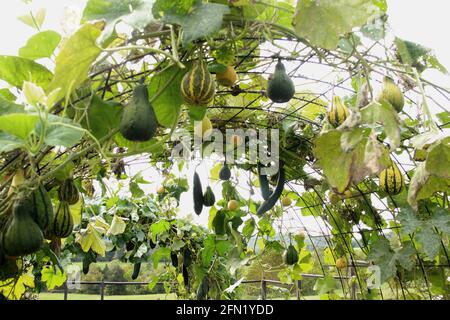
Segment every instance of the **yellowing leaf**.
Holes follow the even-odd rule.
[[[54,289],[56,287],[63,285],[66,280],[66,274],[62,272],[59,268],[54,268],[50,266],[47,266],[42,269],[41,274],[42,274],[41,281],[45,283],[47,288],[50,290]]]
[[[102,256],[104,256],[106,252],[106,244],[105,244],[96,228],[90,223],[87,228],[84,232],[79,234],[76,241],[81,244],[82,251],[87,252],[91,249],[95,252]]]
[[[107,235],[117,235],[121,234],[125,231],[126,227],[126,222],[125,224],[124,219],[115,215],[114,215],[111,225],[108,231],[107,230]]]

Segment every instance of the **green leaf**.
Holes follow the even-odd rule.
[[[390,247],[388,239],[381,238],[371,246],[371,250],[368,256],[369,260],[373,262],[374,264],[380,268],[381,277],[380,281],[383,283],[391,278],[396,275],[397,269],[397,265],[401,266],[405,269],[410,271],[413,266],[413,256],[415,255],[415,251],[411,244],[407,244],[402,248],[398,249],[395,251]]]
[[[46,12],[45,8],[40,8],[36,13],[32,15],[31,13],[21,16],[18,17],[18,19],[27,25],[38,30],[41,28],[44,21],[45,20]]]
[[[121,0],[89,0],[83,12],[82,18],[87,21],[98,20],[103,20],[107,22],[99,40],[102,44],[105,40],[109,39],[114,32],[116,24],[120,22],[123,22],[136,29],[142,29],[155,19],[152,14],[152,7],[155,0],[129,0],[125,1]]]
[[[0,152],[8,152],[18,148],[20,148],[24,146],[24,142],[16,137],[3,132],[0,132]]]
[[[420,243],[425,254],[432,260],[436,257],[439,252],[441,245],[441,238],[430,225],[426,224],[416,234],[415,239]]]
[[[19,56],[25,58],[29,59],[34,60],[42,58],[49,58],[52,54],[58,45],[62,37],[55,31],[47,30],[49,31],[43,31],[36,34],[29,38],[25,46],[19,49]]]
[[[170,259],[170,257],[171,251],[169,247],[159,247],[159,248],[155,250],[152,254],[152,256],[153,268],[156,270],[160,261],[163,259],[167,259],[166,260]]]
[[[84,131],[78,124],[73,122],[71,119],[54,116],[50,116],[49,119],[45,137],[44,140],[47,145],[54,146],[63,146],[68,148],[73,146],[81,140],[84,135]]]
[[[208,235],[203,244],[203,249],[201,252],[202,261],[202,265],[206,267],[209,266],[210,263],[214,255],[216,247],[214,246],[216,245],[215,240],[215,236],[213,235]]]
[[[114,102],[109,102],[102,100],[98,95],[93,95],[89,105],[87,111],[86,117],[82,120],[82,126],[88,130],[98,139],[100,139],[119,127],[122,111],[123,109],[120,103]]]
[[[250,238],[252,235],[255,229],[255,223],[254,219],[248,219],[245,223],[242,232],[243,236]]]
[[[181,15],[186,14],[191,10],[192,6],[198,0],[156,0],[152,8],[152,12],[155,17],[159,18],[163,16],[168,12]]]
[[[17,104],[5,99],[4,98],[4,97],[0,95],[0,115],[12,113],[23,113],[24,109],[24,106],[22,105]]]
[[[66,274],[62,272],[59,268],[57,269],[52,268],[54,267],[48,266],[44,266],[41,272],[41,281],[46,284],[47,289],[50,290],[54,289],[55,287],[59,287],[63,285],[66,280]]]
[[[200,121],[203,119],[206,114],[207,108],[206,106],[194,105],[190,105],[188,111],[189,111],[189,115],[191,122]]]
[[[378,16],[381,12],[380,7],[374,4],[374,1],[360,0],[321,0],[320,2],[316,0],[303,0],[298,2],[293,21],[293,25],[296,32],[299,36],[310,40],[312,44],[331,50],[336,48],[340,37],[352,31],[353,27],[361,26]]]
[[[430,148],[426,162],[426,169],[429,173],[441,178],[450,179],[450,136],[449,138],[444,139],[439,143]]]
[[[183,104],[184,100],[181,94],[180,87],[182,79],[186,71],[181,71],[178,67],[173,66],[152,77],[148,87],[148,91],[150,99],[158,93],[164,88],[165,88],[152,103],[159,124],[166,127],[171,127],[178,120],[178,116],[180,112],[181,106]]]
[[[394,108],[386,101],[382,101],[381,103],[377,102],[373,102],[368,105],[361,110],[362,122],[369,124],[383,124],[385,134],[389,141],[391,149],[392,150],[396,149],[400,144],[400,120],[398,115]]]
[[[326,294],[331,292],[335,290],[337,284],[336,280],[330,275],[328,275],[323,278],[319,278],[316,282],[314,286],[314,290],[319,294]]]
[[[209,36],[216,32],[221,28],[222,24],[223,15],[229,13],[229,8],[225,5],[214,3],[197,3],[188,14],[180,14],[168,13],[163,17],[163,21],[167,23],[180,25],[183,29],[182,45],[185,46],[191,42],[202,37]]]
[[[179,239],[175,239],[171,246],[171,247],[173,251],[178,251],[186,245],[187,244],[183,241]]]
[[[12,102],[16,101],[16,96],[13,94],[12,94],[10,90],[6,88],[1,88],[0,91],[0,109],[3,109],[2,103],[4,103],[3,100],[7,102]]]
[[[24,81],[29,81],[34,83],[44,88],[49,84],[53,76],[51,72],[46,68],[40,64],[37,63],[32,60],[24,58],[12,56],[0,56],[0,79],[1,79],[7,82],[11,85],[20,88],[22,87]]]
[[[155,244],[156,242],[156,238],[157,236],[170,230],[171,225],[168,221],[164,219],[152,224],[150,228],[150,229],[152,240]]]
[[[17,113],[10,113],[12,114],[0,115],[0,131],[3,131],[9,134],[17,137],[23,140],[26,140],[31,132],[33,132],[39,120],[39,116],[37,114]]]
[[[47,94],[58,88],[61,88],[57,95],[56,100],[66,97],[72,93],[77,87],[87,79],[89,69],[101,52],[101,48],[96,45],[96,40],[100,34],[99,26],[89,24],[85,24],[79,29],[68,39],[64,43],[56,59],[55,75],[47,90]]]

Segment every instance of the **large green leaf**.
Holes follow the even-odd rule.
[[[409,234],[416,233],[416,239],[423,249],[426,255],[432,260],[433,260],[439,252],[441,244],[441,239],[440,235],[436,233],[435,228],[445,233],[450,234],[450,215],[443,209],[434,211],[432,215],[421,218],[410,208],[403,208],[397,217],[402,225],[402,232]]]
[[[102,43],[112,35],[115,29],[116,24],[121,21],[135,28],[140,29],[144,28],[147,25],[154,20],[152,13],[152,9],[154,0],[89,0],[83,12],[83,19],[88,21],[91,20],[106,20],[106,25],[99,40]]]
[[[183,104],[184,100],[181,94],[180,85],[185,72],[174,66],[173,66],[156,75],[152,78],[149,84],[148,89],[150,99],[162,90],[164,89],[152,103],[157,117],[158,123],[163,126],[171,128],[175,121],[177,121],[181,106]]]
[[[0,95],[0,114],[17,113],[22,113],[24,110],[24,106],[22,105],[17,104],[3,98],[4,97]]]
[[[380,268],[381,277],[380,281],[383,283],[391,278],[396,275],[398,264],[402,267],[407,270],[411,270],[413,266],[413,256],[415,255],[415,251],[411,244],[408,244],[401,248],[394,250],[391,248],[388,240],[384,238],[380,238],[375,244],[373,244],[370,252],[368,256],[369,260],[373,262],[377,266]]]
[[[85,132],[80,126],[69,119],[56,116],[50,116],[49,119],[45,137],[44,140],[47,145],[56,146],[72,147],[81,140],[85,133]]]
[[[17,137],[23,140],[27,139],[30,133],[34,131],[39,120],[39,116],[37,114],[17,113],[11,113],[0,116],[0,131],[3,131],[9,134]]]
[[[216,32],[221,28],[222,24],[223,15],[229,13],[229,8],[225,5],[213,3],[200,3],[195,5],[189,13],[180,15],[172,13],[168,13],[164,15],[163,20],[168,23],[180,25],[183,29],[183,33],[182,42],[184,46],[193,41],[202,37],[208,36]]]
[[[368,105],[361,110],[362,119],[364,123],[371,124],[381,124],[383,125],[386,136],[389,140],[390,145],[392,150],[396,149],[400,144],[400,120],[397,113],[393,107],[386,101],[382,101],[381,103],[377,102],[373,102]]]
[[[37,63],[32,60],[20,57],[10,56],[0,56],[0,79],[1,79],[7,82],[11,85],[20,88],[22,87],[24,81],[29,81],[34,83],[44,88],[47,87],[53,76],[51,72],[46,68],[40,64]]]
[[[109,134],[113,130],[118,128],[120,124],[121,115],[123,107],[119,103],[113,102],[108,102],[104,101],[99,97],[97,95],[93,95],[91,100],[85,117],[82,123],[83,127],[87,129],[98,139],[99,139]]]
[[[88,72],[92,64],[101,52],[101,48],[96,45],[96,40],[100,34],[99,27],[91,24],[85,24],[73,35],[69,39],[65,41],[56,59],[55,75],[47,90],[47,94],[58,88],[61,88],[55,100],[63,98],[69,95],[83,82],[87,79]]]
[[[25,58],[33,60],[50,57],[58,45],[62,37],[55,31],[47,30],[49,31],[43,31],[36,34],[29,38],[25,46],[19,49],[19,56]]]
[[[442,178],[450,179],[450,137],[444,139],[438,144],[434,145],[429,152],[426,162],[426,168],[429,173]]]
[[[19,139],[16,137],[8,134],[4,132],[0,132],[0,152],[8,152],[21,147],[24,145],[24,141]]]
[[[187,14],[192,7],[194,3],[199,2],[198,0],[156,0],[152,8],[152,12],[155,17],[159,18],[163,16],[169,12],[176,14]]]
[[[312,44],[331,50],[336,48],[340,37],[352,31],[354,27],[361,26],[378,16],[382,12],[378,6],[373,1],[367,0],[303,0],[298,2],[293,22],[295,31],[299,36],[310,40]]]

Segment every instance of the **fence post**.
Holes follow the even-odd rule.
[[[104,290],[105,286],[104,281],[102,278],[100,286],[100,290],[101,300],[104,300]]]
[[[267,284],[265,280],[263,278],[261,281],[261,298],[262,300],[266,300],[267,288]]]
[[[351,298],[352,300],[356,300],[356,284],[353,278],[354,274],[355,276],[355,270],[353,265],[350,269],[350,273],[351,289]]]
[[[301,280],[297,280],[297,300],[300,300],[301,298],[301,282],[302,284]]]
[[[68,300],[68,288],[67,281],[65,281],[64,284],[64,300]]]

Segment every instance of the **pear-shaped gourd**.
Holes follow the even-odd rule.
[[[219,172],[219,176],[220,180],[221,180],[225,181],[230,179],[231,177],[231,172],[227,164],[228,163],[224,163],[224,164],[220,171]]]
[[[202,120],[201,122],[196,123],[196,125],[194,129],[194,133],[197,137],[202,138],[206,138],[210,136],[212,132],[212,124],[210,120],[206,115]]]
[[[215,202],[215,196],[210,186],[207,186],[206,190],[203,196],[203,202],[204,206],[209,207],[213,206]]]
[[[385,76],[383,80],[383,88],[378,98],[378,102],[384,100],[390,103],[396,110],[398,112],[402,111],[402,110],[404,106],[404,96],[402,92],[398,86],[395,83],[393,79],[387,76]]]
[[[33,208],[30,197],[22,197],[13,204],[13,215],[12,219],[8,225],[6,231],[3,235],[2,244],[3,250],[7,256],[20,256],[33,253],[40,249],[44,239],[43,234],[38,224],[34,221],[32,216],[33,212]]]
[[[134,88],[132,98],[129,104],[124,108],[121,119],[120,126],[120,132],[126,139],[131,141],[142,142],[150,140],[155,135],[158,125],[155,113],[153,108],[149,101],[147,88],[142,82]]]
[[[49,224],[53,221],[54,215],[53,207],[51,199],[47,191],[43,185],[39,185],[37,189],[32,192],[31,196],[33,208],[33,216],[32,216],[35,221],[43,231],[47,228]]]
[[[293,81],[289,77],[286,72],[285,68],[282,62],[278,61],[276,65],[274,74],[271,77],[268,82],[267,95],[269,99],[276,103],[283,103],[287,102],[291,100],[295,93],[295,87]]]
[[[216,73],[216,78],[219,84],[228,87],[232,87],[235,83],[237,80],[237,74],[233,66],[227,66],[225,71],[224,72]]]

